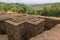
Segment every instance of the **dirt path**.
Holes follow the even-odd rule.
[[[0,40],[8,40],[8,39],[7,35],[0,35]]]
[[[41,34],[37,35],[37,36],[30,39],[31,40],[60,40],[60,24],[57,25],[53,28],[50,30],[46,31]]]

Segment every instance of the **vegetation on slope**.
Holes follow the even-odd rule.
[[[60,17],[60,4],[53,4],[52,6],[48,8],[45,6],[41,13],[41,15],[46,16],[51,16]]]
[[[60,17],[60,4],[58,3],[52,4],[51,7],[44,6],[42,10],[41,9],[37,10],[31,7],[24,4],[14,3],[0,3],[0,11],[3,12],[3,11],[8,12],[14,12],[18,13],[31,14],[39,15],[46,16],[51,16]]]

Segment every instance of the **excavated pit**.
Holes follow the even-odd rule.
[[[23,15],[15,16],[17,15],[13,16],[14,15],[10,16],[8,14],[8,19],[7,16],[5,14],[6,17],[1,16],[0,17],[1,21],[0,19],[0,26],[2,30],[0,30],[0,34],[6,34],[7,33],[8,37],[9,40],[29,40],[29,39],[34,37],[38,35],[40,35],[40,34],[45,28],[45,31],[48,31],[54,28],[56,24],[59,24],[60,22],[60,20],[57,19],[56,21],[54,18],[50,19],[52,18],[40,17],[37,15],[38,16],[34,15]],[[7,20],[4,19],[6,18]],[[3,19],[2,20],[2,18],[3,18]],[[42,20],[42,18],[43,18],[43,19]],[[44,19],[45,19],[45,20],[44,21]],[[54,33],[55,33],[55,32],[54,31]],[[43,33],[42,32],[42,34],[43,34]],[[43,39],[43,36],[42,37]],[[55,37],[56,37],[56,36],[55,35]],[[35,39],[34,38],[34,40],[35,40]],[[40,39],[39,38],[39,40],[40,40]],[[6,31],[7,31],[7,32],[6,32]]]

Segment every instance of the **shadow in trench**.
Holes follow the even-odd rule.
[[[56,26],[57,24],[53,25],[47,26],[45,24],[44,31],[50,30]]]
[[[2,35],[7,34],[6,31],[2,30],[0,30],[0,34]]]
[[[27,34],[22,34],[22,39],[24,40],[28,40],[42,33],[43,33],[43,31],[39,33],[32,35],[34,34],[28,34],[26,33]]]

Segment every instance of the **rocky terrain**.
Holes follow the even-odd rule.
[[[40,34],[30,39],[31,40],[60,40],[60,24],[57,24],[56,26],[49,30],[47,30]],[[0,40],[8,40],[8,39],[7,35],[0,35]]]
[[[48,30],[45,30],[43,33],[37,35],[37,36],[31,38],[29,40],[60,40],[60,18],[54,18],[54,17],[45,17],[45,16],[40,16],[40,18],[42,18],[45,19],[45,25],[50,27],[51,29]],[[3,15],[0,16],[0,19],[4,20],[10,18],[12,16],[14,17],[14,16],[20,16],[20,14],[13,14],[13,15],[10,14],[11,15],[7,14],[8,15],[8,17],[6,15],[3,16]],[[0,40],[8,40],[8,36],[7,35],[0,35]],[[45,27],[46,29],[47,27]],[[22,14],[23,15],[23,14]],[[13,16],[14,15],[14,16]],[[5,17],[4,17],[5,16]],[[1,21],[1,20],[0,20]]]
[[[60,40],[60,24],[57,25],[53,28],[44,32],[40,34],[35,37],[34,37],[29,40]]]

